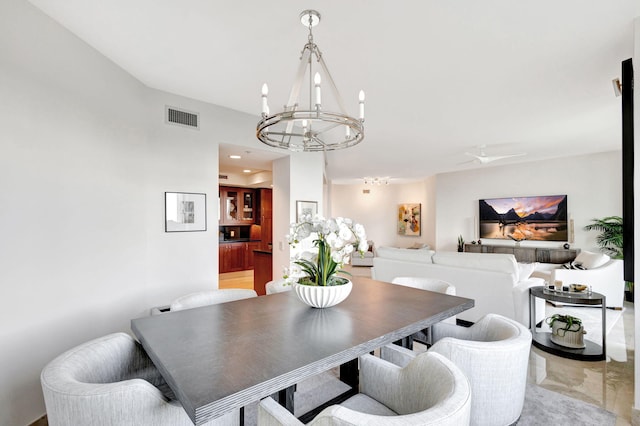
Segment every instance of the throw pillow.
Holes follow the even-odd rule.
[[[609,256],[603,253],[597,253],[586,251],[581,251],[578,255],[574,261],[574,263],[578,263],[582,265],[584,269],[592,269],[597,268],[604,265],[610,260]]]
[[[519,281],[523,281],[529,279],[531,275],[534,271],[536,266],[537,266],[537,263],[533,262],[535,263],[518,263],[519,277]]]
[[[582,263],[574,261],[572,261],[564,264],[561,266],[565,269],[583,270],[587,269],[582,264]]]
[[[429,245],[428,244],[416,242],[416,243],[407,248],[410,249],[429,249]]]

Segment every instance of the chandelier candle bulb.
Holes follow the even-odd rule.
[[[321,103],[321,88],[320,86],[321,82],[321,78],[320,74],[316,71],[314,78],[315,89],[316,105],[318,107],[320,107]]]
[[[365,95],[363,90],[360,90],[359,95],[359,105],[360,117],[359,115],[360,120],[364,120],[364,105]]]
[[[262,112],[264,116],[267,116],[269,111],[268,105],[267,103],[268,87],[266,83],[264,83],[262,87]]]

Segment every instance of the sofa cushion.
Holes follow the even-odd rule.
[[[408,247],[408,249],[420,249],[429,250],[430,248],[429,244],[416,242],[417,243],[415,243]]]
[[[581,251],[573,262],[577,264],[581,264],[583,268],[588,269],[592,269],[597,268],[604,265],[610,260],[609,256],[603,253],[597,253],[586,251]]]
[[[536,262],[532,263],[524,263],[518,262],[517,264],[519,273],[518,277],[518,281],[523,281],[529,279],[534,271],[537,265],[537,263]]]
[[[537,262],[534,271],[531,275],[532,278],[541,278],[545,281],[550,282],[553,270],[555,270],[562,265],[547,263],[543,263]]]
[[[384,258],[412,262],[433,263],[431,258],[434,252],[430,250],[418,250],[385,246],[382,246],[376,249],[376,256]]]
[[[479,253],[457,252],[438,252],[433,255],[433,263],[443,265],[471,269],[477,269],[489,271],[502,272],[512,274],[517,281],[519,273],[516,261],[514,255],[510,254]]]

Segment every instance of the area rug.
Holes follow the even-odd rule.
[[[616,424],[616,415],[597,406],[545,389],[533,384],[527,384],[524,405],[520,420],[516,422],[518,426],[549,426],[560,425],[607,426]]]
[[[612,413],[594,405],[550,391],[533,384],[527,384],[523,411],[517,425],[522,426],[553,426],[557,425],[612,426],[616,424],[616,416]],[[309,411],[315,407],[349,389],[348,387],[337,378],[337,370],[335,369],[299,383],[294,396],[295,406],[295,415],[299,416]],[[253,426],[257,425],[257,402],[245,407],[245,426]]]

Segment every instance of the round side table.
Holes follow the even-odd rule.
[[[542,286],[530,287],[530,320],[533,345],[546,352],[566,358],[588,361],[598,361],[606,359],[606,297],[602,294],[598,293],[560,292],[546,289]],[[535,297],[547,300],[576,305],[591,305],[596,306],[600,305],[602,310],[602,346],[585,338],[585,348],[576,349],[562,346],[554,343],[550,340],[551,333],[547,332],[537,332],[535,320],[536,316]]]

